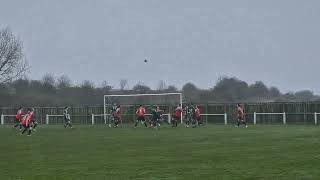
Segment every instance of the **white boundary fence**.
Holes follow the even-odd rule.
[[[287,124],[287,115],[290,115],[290,113],[282,112],[284,113],[260,113],[254,112],[253,124],[256,125],[257,123],[257,115],[282,115],[282,122],[284,125]],[[317,117],[320,113],[314,112],[316,113],[293,113],[297,115],[299,114],[304,115],[313,115],[314,119],[314,124],[317,125],[318,123],[318,117]]]
[[[92,125],[96,124],[95,121],[96,118],[94,117],[100,117],[104,118],[105,116],[105,114],[91,114],[91,123]],[[171,114],[163,114],[163,116],[166,116],[169,124],[170,122],[171,124]],[[106,114],[106,119],[102,120],[104,121],[104,125],[105,124],[109,123],[107,121],[108,116],[110,116],[110,114]],[[144,114],[147,116],[151,116],[151,114]],[[129,115],[131,115],[130,113]]]
[[[281,120],[283,120],[283,124],[286,124],[286,113],[285,112],[283,113],[258,113],[254,112],[254,121],[253,119],[254,125],[255,125],[257,121],[257,115],[282,115],[283,119]]]
[[[313,117],[313,122],[316,126],[318,123],[318,115],[320,115],[320,113],[317,112],[313,113],[285,113],[287,112],[279,113],[270,113],[254,112],[253,117],[253,124],[256,125],[257,123],[257,116],[264,115],[281,115],[282,117],[282,124],[287,124],[287,116],[292,114],[297,115],[299,114],[304,115],[312,115]],[[203,123],[204,122],[206,122],[207,125],[208,123],[208,117],[213,116],[219,116],[223,117],[224,124],[227,125],[228,123],[228,114],[226,113],[222,113],[224,114],[201,114]],[[104,119],[104,115],[108,116],[111,114],[91,114],[91,123],[92,125],[96,124],[96,117],[101,117],[104,122],[104,124],[108,124],[107,119]],[[3,125],[8,123],[5,123],[5,118],[8,117],[14,118],[16,116],[14,115],[7,115],[1,114],[0,117],[0,124]],[[45,117],[45,124],[50,124],[50,117],[63,117],[63,115],[51,115],[47,114]],[[172,122],[171,121],[171,114],[165,114],[163,115],[167,116],[168,123]],[[149,116],[152,114],[147,114],[145,115]],[[202,117],[207,117],[205,118]]]
[[[222,116],[223,117],[223,121],[226,126],[228,122],[228,118],[227,113],[223,113],[225,114],[200,114],[200,116],[204,116],[208,117],[213,116]],[[205,119],[206,124],[208,124],[208,118]],[[202,120],[203,122],[203,119]]]
[[[102,120],[104,124],[108,124],[109,123],[107,119],[109,115],[111,114],[91,114],[90,120],[91,118],[91,123],[89,123],[93,125],[97,124],[96,122],[96,118],[99,117],[100,117],[100,120]],[[208,123],[208,118],[203,118],[204,115],[206,117],[219,116],[223,117],[223,121],[222,121],[226,126],[227,122],[228,124],[227,113],[223,113],[225,114],[201,114],[202,120],[204,122]],[[45,124],[49,125],[50,123],[50,118],[53,117],[59,117],[63,118],[63,115],[55,114],[56,115],[50,114],[46,114],[45,117]],[[1,125],[6,124],[5,121],[5,117],[15,117],[15,115],[3,115],[2,113],[1,118]],[[163,116],[165,116],[168,123],[171,123],[172,115],[170,114],[163,114]],[[144,114],[147,116],[151,116],[151,114]],[[135,115],[129,114],[129,116],[133,116]],[[104,120],[105,115],[107,118],[105,119]],[[128,115],[127,113],[126,115]]]

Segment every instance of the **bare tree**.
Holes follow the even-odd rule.
[[[104,92],[105,93],[109,92],[113,87],[112,86],[108,84],[108,82],[104,80],[101,84],[101,88]]]
[[[169,92],[177,92],[178,90],[178,88],[173,85],[169,85],[167,89]]]
[[[23,49],[23,45],[22,41],[18,38],[14,36],[14,35],[8,27],[4,29],[0,29],[0,83],[4,83],[9,82],[14,79],[16,79],[22,77],[26,71],[28,67],[27,62],[24,55]]]
[[[60,89],[66,88],[70,87],[72,83],[69,77],[65,75],[60,76],[57,80],[57,87]]]
[[[128,88],[128,81],[125,79],[121,79],[120,82],[120,87],[121,91],[122,91],[127,88]]]
[[[151,91],[151,88],[145,85],[141,82],[138,82],[133,88],[134,91],[141,93],[146,93]]]
[[[88,89],[94,89],[94,83],[93,82],[88,80],[84,80],[81,85],[81,88]]]
[[[163,91],[163,90],[167,89],[166,82],[165,84],[164,80],[160,80],[158,85],[158,89],[159,91]]]
[[[43,76],[41,81],[44,86],[50,88],[54,87],[55,83],[55,78],[53,74],[49,73],[48,73]]]

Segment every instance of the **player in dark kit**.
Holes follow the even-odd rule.
[[[141,104],[138,109],[137,108],[136,113],[137,117],[136,122],[134,127],[137,127],[139,121],[147,127],[147,125],[145,119],[145,109]]]
[[[185,113],[186,125],[187,129],[191,123],[194,124],[195,122],[195,109],[192,105],[191,103],[190,105],[185,107]]]
[[[246,128],[248,127],[244,119],[244,112],[243,108],[241,104],[237,104],[237,119],[238,117],[237,122],[237,126],[235,127],[239,127],[241,122],[243,124],[244,124]]]
[[[160,126],[160,122],[163,111],[164,110],[161,110],[159,106],[155,106],[155,109],[152,109],[152,117],[150,125],[150,127],[154,127],[155,128]]]
[[[173,116],[172,123],[172,127],[177,127],[178,121],[180,121],[182,116],[182,108],[180,103],[176,108],[175,110],[175,114]]]
[[[19,129],[22,130],[21,119],[22,121],[22,113],[23,109],[21,106],[16,113],[15,117],[16,121],[16,125],[15,123],[14,128],[18,127],[19,125]]]
[[[66,129],[68,127],[73,128],[71,122],[71,120],[69,112],[69,107],[65,107],[64,109],[64,113],[63,114],[65,123],[64,126]]]

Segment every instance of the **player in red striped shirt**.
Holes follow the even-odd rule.
[[[114,123],[114,127],[119,127],[119,123],[121,122],[121,110],[120,105],[117,105],[117,106],[114,113],[113,112]]]
[[[145,107],[144,109],[143,105],[140,105],[138,109],[136,111],[137,119],[135,125],[136,128],[137,126],[139,121],[147,127],[147,125],[145,119]]]
[[[23,109],[21,106],[16,113],[15,117],[16,121],[16,125],[15,123],[14,128],[18,127],[19,126],[20,131],[22,128],[21,121],[22,117],[22,113]]]
[[[176,108],[175,111],[175,113],[173,117],[172,123],[172,127],[177,127],[178,121],[182,120],[181,119],[182,113],[182,108],[180,103]]]
[[[200,109],[198,105],[196,105],[195,110],[195,116],[196,124],[194,124],[199,126],[201,123],[201,118]]]
[[[31,136],[32,128],[33,114],[33,110],[29,110],[28,112],[23,118],[21,122],[21,123],[24,128],[24,129],[21,133],[21,135],[25,133],[28,129],[28,136]]]
[[[240,125],[240,123],[243,123],[247,129],[247,127],[248,127],[245,121],[244,116],[244,112],[243,108],[241,104],[237,104],[237,113],[238,117],[237,122],[237,126],[235,127],[239,127]]]

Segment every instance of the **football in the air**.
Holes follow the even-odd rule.
[[[147,63],[148,61],[149,60],[145,59],[144,62]]]

